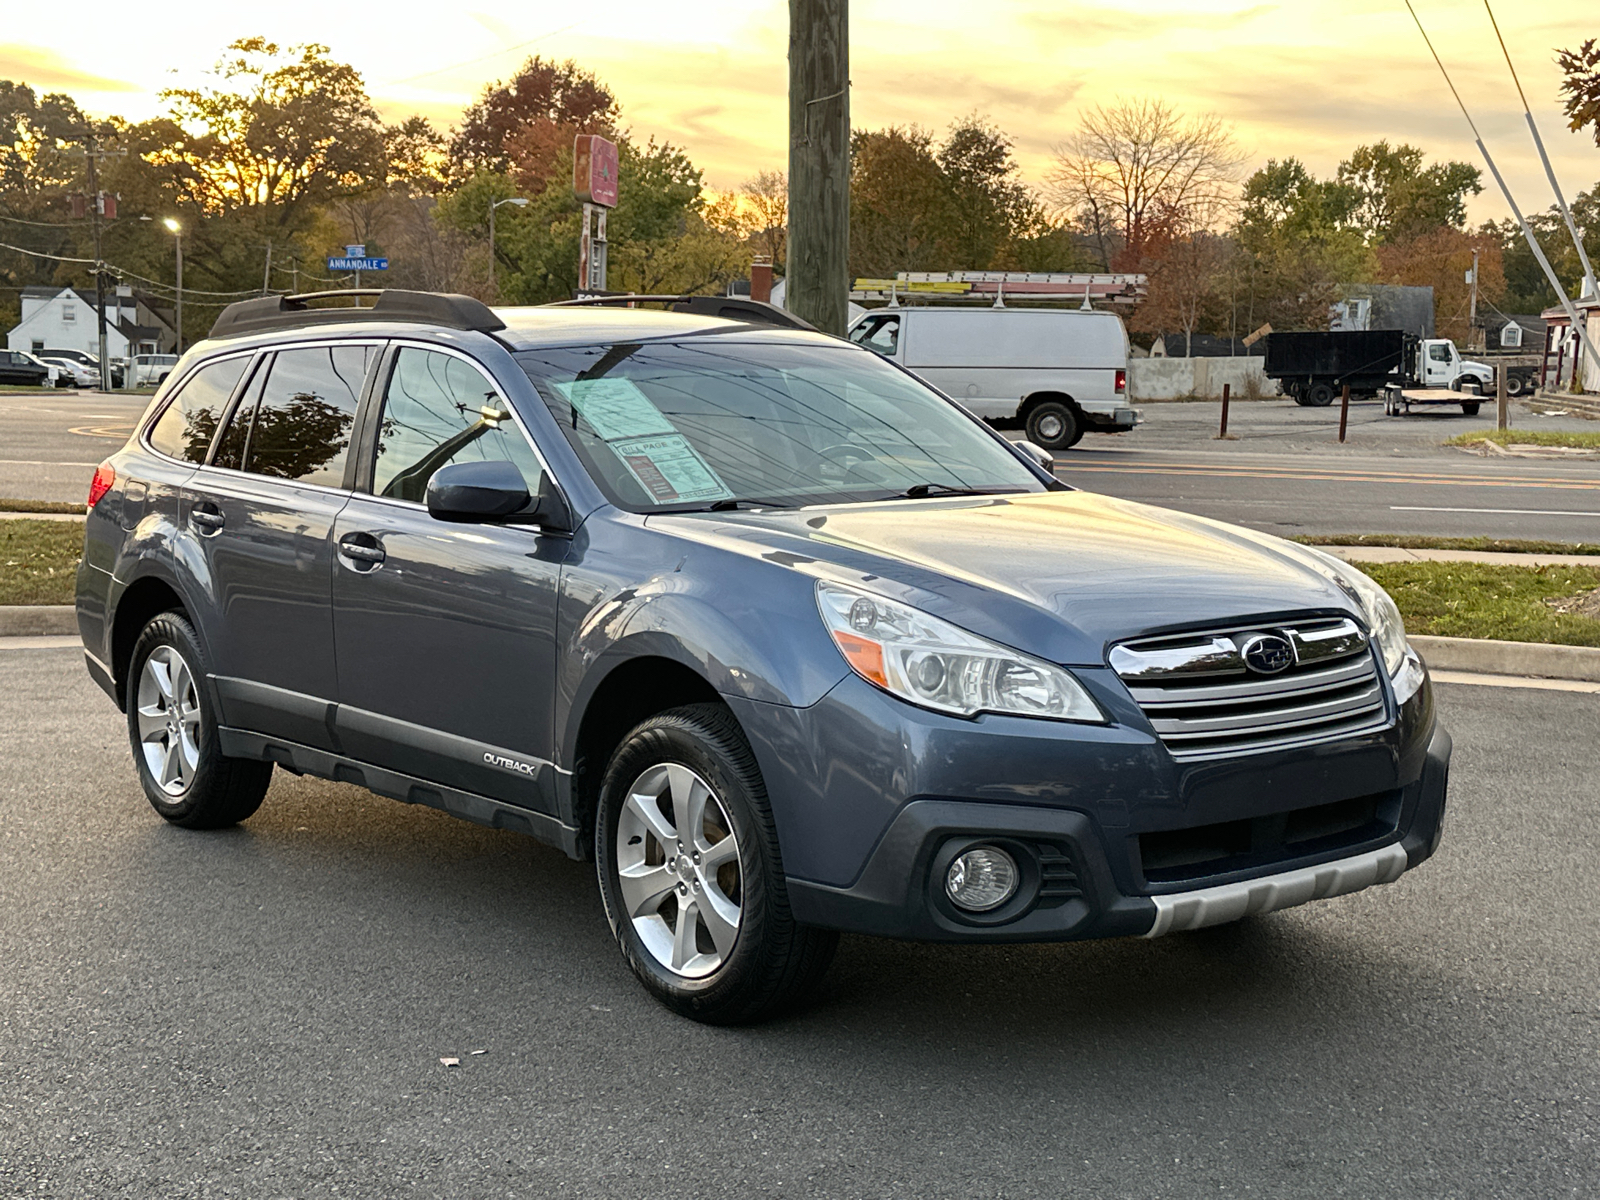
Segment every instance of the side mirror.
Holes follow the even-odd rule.
[[[526,508],[531,498],[521,471],[509,461],[497,460],[448,464],[435,472],[428,482],[425,499],[430,515],[439,520],[457,522],[477,522],[509,516]]]
[[[1050,453],[1031,441],[1021,440],[1014,444],[1027,458],[1046,471],[1053,474],[1056,464],[1054,457]]]

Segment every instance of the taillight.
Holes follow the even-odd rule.
[[[98,502],[114,485],[116,477],[114,467],[108,462],[102,463],[97,467],[91,482],[87,502],[88,508],[92,509]]]
[[[1127,373],[1125,369],[1117,369],[1115,375],[1115,386],[1114,390],[1118,393],[1126,393]]]

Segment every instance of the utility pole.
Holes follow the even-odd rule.
[[[110,390],[110,369],[105,309],[105,283],[102,253],[102,218],[104,214],[104,199],[100,193],[98,175],[98,161],[100,157],[125,155],[127,150],[106,151],[99,148],[97,135],[91,132],[81,135],[86,147],[83,152],[87,163],[88,201],[92,227],[94,259],[98,344],[102,390]]]
[[[1469,278],[1471,286],[1470,295],[1468,346],[1476,345],[1478,287],[1479,275],[1479,249],[1473,248],[1473,264]]]
[[[849,139],[848,0],[790,0],[789,83],[789,179],[786,307],[824,332],[842,336],[846,329],[848,301]]]

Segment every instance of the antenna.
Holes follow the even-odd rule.
[[[1560,298],[1562,306],[1581,345],[1600,371],[1600,355],[1588,338],[1577,311],[1555,273],[1486,147],[1478,130],[1420,21],[1410,0],[1404,0],[1428,48],[1475,137],[1475,144],[1483,156],[1513,215],[1518,222],[1524,237],[1554,291]]]
[[[1584,294],[1592,298],[1600,295],[1593,269],[1569,208],[1558,182],[1508,50],[1489,2],[1485,0],[1485,6],[1524,108],[1526,121],[1561,213],[1579,257],[1584,275]]]

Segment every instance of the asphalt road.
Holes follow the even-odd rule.
[[[1127,434],[1087,436],[1079,446],[1058,456],[1060,477],[1074,485],[1126,498],[1176,508],[1286,536],[1372,532],[1584,541],[1600,541],[1600,460],[1556,461],[1544,458],[1482,458],[1440,443],[1459,432],[1493,427],[1492,404],[1476,419],[1454,410],[1430,411],[1403,418],[1386,418],[1378,401],[1352,405],[1346,445],[1337,443],[1338,408],[1305,409],[1285,400],[1232,405],[1229,431],[1237,440],[1218,441],[1219,403],[1150,404],[1143,407],[1147,423]],[[1517,409],[1513,429],[1600,431],[1600,423],[1573,417],[1542,417]]]
[[[83,503],[96,464],[127,441],[137,419],[149,404],[150,395],[81,393],[66,391],[53,393],[0,394],[0,497]]]
[[[1234,926],[1166,939],[998,949],[942,948],[847,938],[818,1007],[765,1028],[715,1031],[668,1015],[637,989],[607,935],[589,869],[537,844],[329,783],[278,776],[263,811],[237,831],[200,835],[163,826],[137,791],[118,715],[87,679],[74,650],[0,650],[0,1136],[0,1194],[9,1197],[815,1197],[1588,1197],[1600,1192],[1600,961],[1596,778],[1600,696],[1446,685],[1440,704],[1457,740],[1449,827],[1439,856],[1392,886]]]

